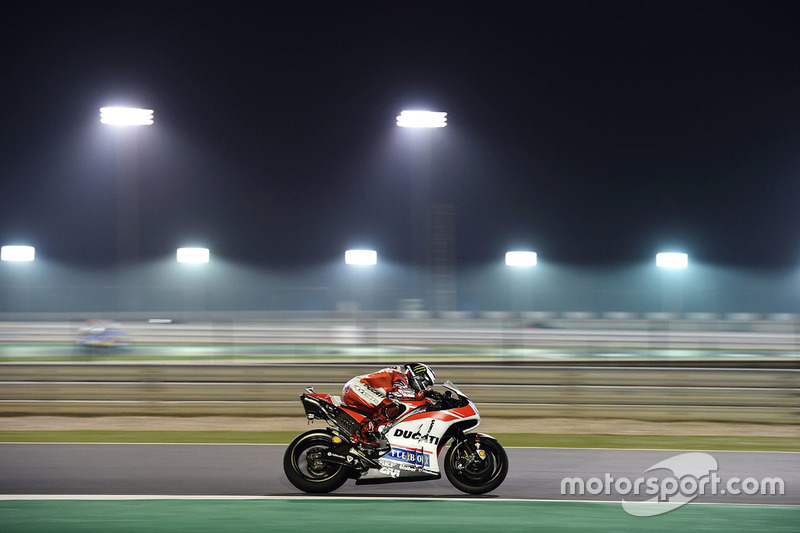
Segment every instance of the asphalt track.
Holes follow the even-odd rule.
[[[284,478],[281,461],[286,445],[127,444],[72,444],[0,443],[0,495],[63,495],[246,496],[265,496],[288,497],[303,495]],[[561,494],[562,480],[567,477],[604,479],[608,473],[615,480],[657,476],[663,479],[674,475],[668,470],[646,471],[657,463],[683,453],[679,451],[529,448],[507,449],[511,466],[509,475],[503,485],[488,495],[477,497],[463,494],[450,485],[446,478],[423,482],[360,486],[349,481],[332,495],[338,496],[487,499],[619,501],[623,497],[612,488],[597,494]],[[709,452],[717,461],[722,490],[732,478],[747,479],[782,478],[785,489],[784,494],[705,494],[697,496],[693,502],[706,503],[800,505],[800,454],[772,452],[715,452]],[[627,500],[644,500],[648,497],[628,495]]]

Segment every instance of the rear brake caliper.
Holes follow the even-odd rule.
[[[325,470],[325,465],[322,459],[323,454],[321,449],[318,448],[307,451],[306,458],[309,471],[318,473]]]

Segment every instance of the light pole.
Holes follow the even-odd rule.
[[[688,254],[680,252],[662,252],[656,254],[656,265],[659,270],[663,270],[665,275],[661,277],[662,291],[661,290],[662,312],[666,312],[670,311],[678,313],[682,312],[683,288],[683,276],[678,276],[678,281],[674,280],[668,281],[665,276],[670,273],[676,275],[688,268]]]
[[[123,140],[117,137],[117,149],[118,165],[117,188],[118,201],[117,212],[117,235],[118,259],[121,265],[135,260],[138,255],[138,202],[137,187],[135,181],[135,174],[137,151],[136,136],[126,134],[125,137],[132,148],[128,149],[121,146]],[[136,108],[120,107],[102,107],[100,111],[100,122],[105,125],[124,130],[139,126],[149,126],[153,124],[153,110]]]
[[[375,250],[363,249],[350,249],[345,252],[345,264],[358,270],[358,272],[353,272],[351,282],[351,290],[357,305],[360,305],[362,290],[367,293],[367,300],[369,300],[369,280],[365,281],[356,278],[367,277],[368,273],[362,270],[366,268],[371,269],[377,265],[377,253]],[[361,289],[363,285],[367,285],[367,289]]]
[[[20,298],[19,311],[31,311],[31,295],[30,270],[26,265],[23,272],[9,273],[9,292],[11,292],[15,284],[19,283]],[[34,247],[25,245],[5,245],[0,248],[0,261],[12,263],[30,263],[34,261],[35,257],[35,251]],[[14,298],[8,298],[12,303]],[[6,311],[13,310],[7,307]],[[17,270],[15,267],[11,270]]]
[[[449,288],[455,285],[450,278],[454,278],[453,266],[447,263],[453,254],[449,253],[451,243],[439,242],[449,237],[437,238],[433,244],[436,249],[432,248],[430,229],[432,213],[430,207],[431,139],[430,130],[447,127],[447,112],[416,110],[404,110],[396,118],[398,127],[413,130],[421,130],[409,140],[415,141],[421,145],[412,153],[412,194],[411,209],[412,255],[415,259],[412,263],[412,269],[416,265],[417,275],[413,276],[412,290],[428,307],[430,298],[430,286],[429,272],[431,265],[431,255],[436,263],[435,268],[437,272],[435,283],[442,286],[434,287],[434,293],[445,297],[437,297],[434,305],[440,312],[451,298],[446,298]]]
[[[510,272],[509,280],[510,278],[509,286],[511,293],[510,301],[513,312],[518,306],[520,313],[525,303],[530,303],[531,294],[530,279],[529,274],[533,267],[537,265],[537,253],[530,251],[510,251],[505,254],[505,265],[514,271],[521,271],[519,272]],[[514,282],[517,277],[515,274],[525,275],[524,278],[525,282],[521,287],[516,287]],[[514,301],[519,298],[520,303],[516,306]],[[524,294],[528,302],[522,300]]]
[[[138,152],[136,136],[126,134],[124,143],[132,147],[123,146],[123,135],[117,135],[117,245],[120,292],[120,309],[127,303],[132,302],[134,308],[138,297],[134,288],[128,301],[124,296],[123,270],[127,266],[132,266],[138,258],[139,238],[138,191],[136,180],[136,167]],[[102,107],[100,111],[100,123],[115,129],[119,132],[142,126],[149,126],[153,124],[153,110],[127,107]]]
[[[206,309],[206,277],[204,272],[195,272],[191,273],[187,272],[183,277],[185,281],[184,308],[187,310],[201,311]],[[210,252],[208,248],[190,247],[186,247],[177,249],[176,258],[178,263],[184,265],[191,267],[200,267],[210,262]],[[193,273],[200,278],[199,283],[195,278],[193,283]],[[197,294],[196,299],[191,295]],[[199,303],[195,301],[199,299]]]

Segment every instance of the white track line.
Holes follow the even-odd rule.
[[[574,503],[607,504],[621,505],[621,501],[608,500],[542,499],[500,498],[467,496],[459,497],[434,497],[410,496],[406,497],[366,496],[310,496],[302,495],[298,496],[198,495],[68,495],[23,494],[19,495],[0,495],[0,501],[135,501],[158,500],[242,501],[251,500],[255,501],[282,500],[306,500],[310,501],[321,500],[339,501],[343,500],[362,501],[374,501],[378,500],[391,501],[431,501],[454,502],[506,502],[529,503]],[[727,503],[723,502],[690,502],[685,505],[730,506],[779,507],[800,507],[796,504]],[[656,502],[649,505],[658,505]]]

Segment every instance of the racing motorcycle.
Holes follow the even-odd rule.
[[[368,414],[343,404],[340,397],[316,393],[311,386],[300,397],[309,423],[316,419],[324,420],[329,427],[310,430],[296,437],[287,448],[283,463],[285,475],[296,488],[309,493],[324,493],[334,491],[350,479],[355,479],[356,485],[393,482],[441,479],[438,457],[449,442],[449,448],[444,459],[444,472],[452,485],[467,494],[484,494],[497,488],[505,479],[509,466],[506,452],[495,438],[481,433],[466,433],[480,424],[480,416],[473,402],[449,381],[442,384],[447,392],[429,391],[430,398],[419,401],[402,401],[407,408],[401,415],[380,428],[377,447],[362,443],[359,438],[350,439],[358,433],[362,421]]]

